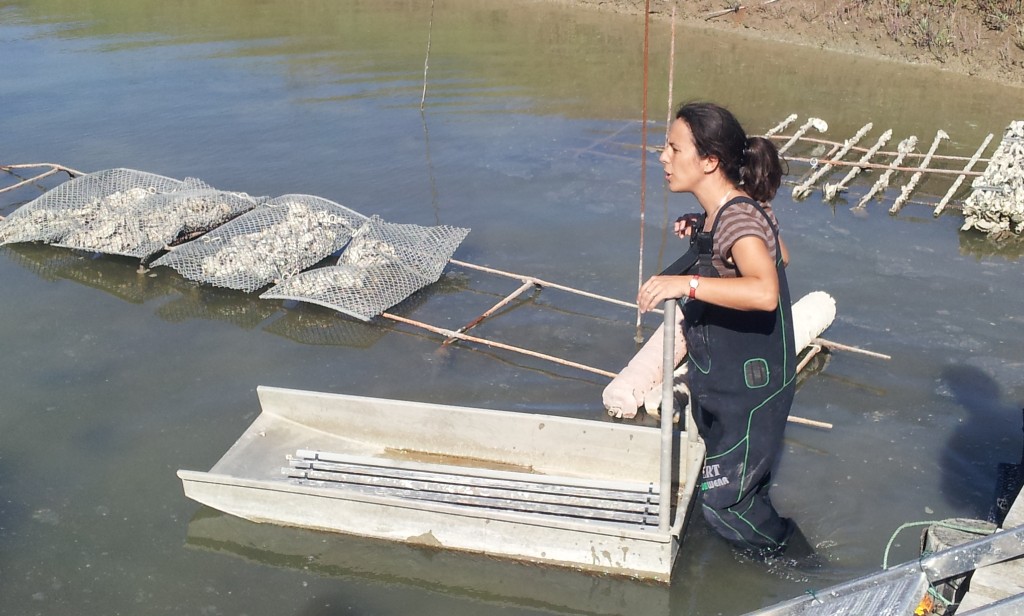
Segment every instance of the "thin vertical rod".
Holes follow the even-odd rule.
[[[645,0],[643,58],[642,110],[641,143],[640,211],[640,228],[637,291],[643,285],[643,267],[644,237],[646,194],[646,168],[647,146],[647,122],[648,110],[647,106],[649,67],[648,63],[649,53],[650,0]],[[642,314],[638,307],[636,315],[636,333],[635,337],[637,341],[642,340]]]
[[[667,115],[666,119],[665,138],[667,144],[669,137],[669,133],[673,119],[674,96],[673,91],[675,56],[676,30],[676,6],[673,2],[672,12],[670,44],[668,82],[667,86],[668,94]]]
[[[661,434],[660,471],[660,484],[659,531],[667,533],[671,525],[671,506],[675,499],[671,495],[672,467],[673,454],[672,447],[673,436],[674,402],[673,382],[674,370],[675,319],[676,299],[670,298],[665,300],[664,309],[664,325],[662,397],[660,423]]]
[[[428,26],[428,36],[425,60],[424,65],[424,73],[423,86],[421,98],[420,109],[422,111],[425,105],[425,99],[427,88],[427,75],[428,71],[430,50],[431,46],[432,28],[435,1],[431,0],[430,16]]]

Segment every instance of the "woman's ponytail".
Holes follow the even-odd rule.
[[[782,164],[775,144],[766,138],[755,136],[747,139],[740,160],[740,177],[744,190],[754,199],[761,202],[768,202],[773,199],[780,185],[783,174]]]

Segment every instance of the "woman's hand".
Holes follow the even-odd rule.
[[[775,264],[763,240],[755,236],[745,236],[736,241],[731,252],[739,275],[733,278],[701,277],[699,287],[695,292],[696,299],[727,308],[739,310],[754,310],[767,311],[776,309],[779,299],[779,282]],[[658,307],[668,298],[678,299],[689,295],[692,276],[688,275],[673,276],[654,276],[642,285],[637,296],[637,304],[641,312],[648,312]]]
[[[687,214],[678,218],[677,219],[674,224],[674,233],[680,238],[684,238],[690,236],[695,230],[698,221],[701,215],[696,214]]]
[[[690,276],[654,276],[643,284],[637,296],[637,304],[641,312],[648,312],[658,307],[667,299],[678,299],[682,297],[688,292]]]

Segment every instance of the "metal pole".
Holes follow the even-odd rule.
[[[674,408],[674,367],[675,319],[676,301],[673,297],[665,300],[664,308],[663,379],[660,425],[661,430],[660,475],[659,531],[668,533],[671,526],[671,510],[674,499],[671,495],[672,467],[673,453],[672,449]]]

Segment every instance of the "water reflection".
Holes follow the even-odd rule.
[[[254,330],[276,315],[282,315],[263,326],[263,331],[290,339],[301,344],[369,348],[388,331],[378,323],[366,323],[351,319],[335,311],[297,303],[261,300],[257,294],[210,286],[201,286],[187,280],[167,268],[148,270],[141,268],[135,260],[122,257],[89,253],[34,243],[7,244],[3,249],[13,261],[47,281],[68,280],[96,289],[133,304],[144,304],[156,299],[173,295],[178,296],[159,304],[153,312],[163,320],[172,323],[182,323],[192,319],[229,323],[244,330]],[[444,294],[459,291],[464,283],[453,277],[443,276],[429,291],[416,293],[399,304],[395,309],[413,311],[434,293]]]
[[[196,286],[183,282],[179,297],[160,305],[155,312],[161,319],[173,323],[180,323],[193,319],[230,323],[245,330],[250,330],[257,327],[272,315],[278,312],[278,307],[275,303],[259,299],[258,295],[245,293],[229,289],[205,286]],[[161,272],[156,277],[184,281],[180,276],[161,267]]]
[[[394,586],[404,586],[441,594],[458,603],[456,611],[471,613],[503,606],[525,607],[553,613],[603,616],[643,614],[653,616],[669,615],[669,587],[610,576],[593,575],[561,568],[545,567],[479,555],[406,545],[401,543],[254,523],[203,507],[189,521],[186,547],[227,554],[271,567],[296,569],[344,581],[354,581],[384,586],[387,592],[394,592]]]
[[[36,243],[20,243],[3,246],[3,251],[11,256],[11,260],[47,281],[68,280],[106,293],[133,304],[144,304],[159,298],[177,296],[156,305],[154,314],[170,324],[198,320],[228,323],[244,330],[260,330],[306,345],[370,348],[392,329],[386,319],[379,317],[370,322],[362,322],[326,308],[294,301],[262,300],[258,294],[199,284],[188,280],[168,268],[144,269],[133,258],[91,253]],[[481,305],[480,312],[505,298],[497,289],[514,284],[501,277],[483,282],[450,265],[440,279],[389,309],[394,314],[414,314],[429,301],[434,303],[433,313],[474,315],[471,305]],[[544,319],[574,319],[589,323],[588,327],[620,327],[623,321],[600,309],[586,311],[567,308],[541,298],[541,288],[534,288],[533,293],[522,295],[491,314],[489,320],[495,321],[524,309],[539,309],[547,315]],[[547,365],[529,367],[504,351],[494,351],[471,342],[468,349],[498,361],[552,377],[565,378]],[[537,323],[538,329],[551,328],[550,337],[564,337],[564,320],[556,323]],[[450,353],[446,342],[434,354],[442,366]],[[417,330],[416,335],[436,341],[438,335]],[[586,374],[572,374],[567,378],[589,380]],[[466,325],[476,321],[466,316]],[[470,288],[473,284],[482,282],[479,288]]]
[[[36,243],[8,244],[3,247],[12,260],[46,280],[69,280],[96,289],[133,304],[143,304],[151,300],[187,289],[188,283],[179,278],[154,276],[140,270],[138,261],[123,257],[88,253]]]
[[[961,254],[972,256],[980,260],[996,257],[1010,261],[1018,261],[1024,254],[1024,237],[1017,236],[998,239],[988,235],[976,232],[960,232],[958,237]]]
[[[358,348],[368,348],[377,343],[387,330],[377,324],[368,323],[344,317],[336,312],[327,310],[317,306],[300,306],[289,307],[283,315],[264,327],[263,331],[284,337],[298,343],[307,345],[344,346]]]

